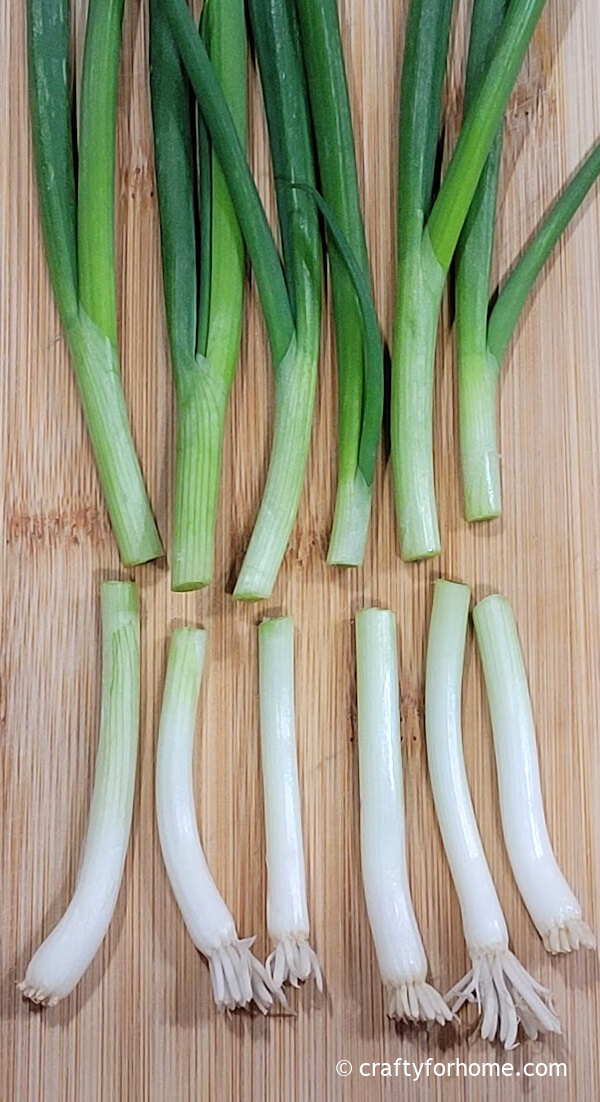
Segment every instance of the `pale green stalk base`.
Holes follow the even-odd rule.
[[[500,516],[502,511],[500,464],[497,430],[497,404],[499,381],[499,368],[491,353],[480,356],[463,355],[459,363],[458,392],[459,396],[460,437],[465,517],[470,522],[489,520]]]
[[[328,565],[336,566],[359,566],[363,563],[370,522],[372,499],[372,487],[367,486],[361,472],[358,470],[349,477],[340,476],[337,493],[333,525],[327,558]]]
[[[140,686],[139,610],[137,586],[126,582],[104,582],[101,591],[102,615],[102,687],[100,725],[93,792],[85,841],[74,894],[63,916],[33,956],[19,988],[33,1002],[52,1006],[72,991],[97,953],[108,929],[117,901],[129,839],[132,814],[138,741]]]
[[[149,503],[146,488],[131,433],[122,386],[116,349],[100,329],[80,309],[77,318],[67,325],[67,336],[88,429],[96,459],[97,468],[113,530],[124,566],[134,566],[161,557],[163,550]]]
[[[190,591],[208,585],[213,577],[215,535],[224,427],[229,388],[219,374],[213,370],[207,360],[197,356],[195,365],[179,387],[177,406],[177,429],[173,539],[173,553],[171,567],[171,589],[176,592]]]
[[[296,343],[294,338],[276,374],[276,395],[274,435],[268,474],[263,498],[255,525],[233,594],[234,599],[252,601],[268,598],[272,593],[296,517],[303,486],[311,434],[316,383],[316,362],[301,350],[296,351]]]
[[[445,275],[432,252],[425,232],[421,246],[413,255],[404,259],[399,274],[399,293],[394,331],[395,335],[392,372],[392,458],[397,515],[400,532],[402,558],[407,562],[433,557],[439,554],[441,549],[435,492],[433,457],[433,386],[438,319],[445,280]]]

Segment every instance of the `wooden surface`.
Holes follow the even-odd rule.
[[[56,1102],[386,1098],[599,1099],[599,966],[594,953],[550,960],[519,901],[501,841],[490,730],[472,638],[468,645],[464,715],[465,754],[482,833],[518,956],[554,993],[564,1036],[522,1046],[510,1057],[519,1071],[526,1060],[567,1062],[568,1079],[386,1080],[359,1075],[361,1061],[502,1059],[501,1051],[469,1038],[466,1019],[457,1034],[396,1029],[384,1016],[382,991],[367,922],[359,870],[353,613],[364,604],[390,606],[399,617],[406,800],[412,886],[433,980],[444,991],[464,973],[467,963],[458,910],[434,817],[426,773],[423,722],[424,647],[433,580],[441,574],[471,583],[477,596],[496,589],[510,597],[517,613],[534,700],[548,818],[558,857],[592,924],[600,922],[599,709],[600,419],[600,201],[595,193],[544,274],[510,351],[501,389],[505,520],[473,529],[462,521],[456,458],[453,339],[445,310],[436,385],[436,470],[444,548],[441,559],[414,567],[399,563],[388,464],[380,463],[372,533],[364,569],[343,573],[324,566],[335,478],[335,381],[327,322],[307,489],[274,599],[254,608],[234,605],[226,593],[251,529],[264,478],[271,418],[270,363],[255,292],[249,293],[243,355],[232,399],[226,441],[215,584],[200,595],[171,595],[163,563],[134,571],[143,595],[143,676],[141,746],[131,844],[115,918],[102,949],[72,997],[45,1013],[24,1004],[15,987],[33,950],[61,914],[73,888],[91,792],[99,699],[99,581],[124,576],[107,523],[42,253],[28,133],[22,3],[7,1],[0,16],[2,359],[2,451],[5,485],[2,579],[2,684],[1,1011],[0,1098]],[[258,954],[266,954],[264,847],[258,748],[256,621],[264,614],[282,611],[297,617],[298,736],[313,937],[328,981],[326,1000],[307,989],[292,996],[296,1017],[219,1019],[212,1005],[208,972],[184,931],[159,855],[153,803],[154,748],[169,632],[181,622],[203,623],[211,632],[197,740],[196,783],[198,812],[208,861],[244,935],[256,933]],[[146,5],[129,0],[125,27],[119,124],[118,239],[123,374],[136,438],[162,532],[167,534],[171,507],[173,400],[165,346],[146,79]],[[600,133],[600,11],[596,0],[549,0],[508,113],[496,270],[504,273],[561,184]],[[380,317],[390,339],[394,296],[394,213],[397,87],[407,0],[342,0],[342,11],[367,223]],[[461,108],[460,79],[468,3],[458,3],[446,108],[447,144],[455,139]],[[263,193],[269,191],[269,163],[254,74],[250,136],[253,164]],[[347,1080],[335,1075],[340,1058],[356,1065]]]

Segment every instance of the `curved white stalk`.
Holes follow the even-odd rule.
[[[491,595],[475,606],[473,617],[484,672],[493,730],[504,838],[514,876],[523,900],[547,950],[553,953],[568,952],[582,946],[592,949],[595,945],[594,934],[583,920],[581,907],[559,868],[549,836],[544,811],[540,780],[534,721],[526,674],[514,615],[508,601],[499,595]]]
[[[370,924],[387,999],[387,1013],[392,1018],[413,1021],[434,1020],[442,1024],[453,1016],[440,994],[426,982],[427,962],[411,899],[405,851],[405,821],[400,733],[400,720],[395,616],[389,611],[366,609],[356,615],[356,625],[361,854],[363,883]]]
[[[285,1003],[266,970],[249,950],[255,938],[239,939],[234,921],[215,884],[206,861],[199,836],[195,811],[192,770],[195,723],[206,645],[206,633],[200,629],[180,628],[173,633],[170,644],[159,731],[156,770],[156,806],[160,844],[168,876],[188,932],[196,947],[208,960],[215,1002],[219,1010],[233,1010],[253,1002],[265,1014],[271,1006],[274,994]]]
[[[510,950],[507,927],[482,846],[467,781],[462,745],[461,709],[462,677],[470,592],[467,586],[438,580],[435,589],[428,644],[426,678],[426,727],[428,762],[436,810],[445,849],[460,904],[466,943],[472,962],[472,969],[447,995],[455,1012],[467,1001],[476,1001],[480,1011],[480,1028],[483,1039],[493,1040],[497,1036],[507,1049],[515,1044],[520,1022],[529,1036],[535,1037],[539,1031],[560,1032],[560,1024],[549,1004],[547,991],[530,976]]]
[[[276,946],[265,963],[276,986],[288,981],[295,986],[313,976],[318,988],[322,992],[322,975],[317,957],[309,943],[310,930],[306,894],[305,871],[296,748],[294,705],[294,623],[291,617],[263,621],[258,628],[261,747],[266,837],[267,883],[267,921],[269,933]]]
[[[104,582],[101,589],[102,629],[102,687],[100,725],[94,784],[86,836],[74,894],[62,918],[32,957],[19,990],[32,1001],[51,1006],[70,993],[82,977],[101,945],[113,915],[119,891],[130,833],[138,742],[140,677],[138,590],[134,583]]]

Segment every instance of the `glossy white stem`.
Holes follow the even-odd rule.
[[[405,820],[400,732],[399,690],[395,616],[389,611],[368,609],[357,613],[356,620],[361,858],[363,886],[380,972],[386,989],[390,1016],[412,1020],[427,1019],[442,1022],[450,1018],[451,1014],[438,992],[426,983],[427,962],[412,903],[406,859],[405,838]]]
[[[559,868],[548,833],[542,797],[533,712],[515,618],[507,599],[493,594],[474,608],[473,617],[484,673],[492,722],[504,837],[513,873],[526,906],[549,952],[566,952],[581,946],[593,948],[596,939],[583,920],[580,905]]]

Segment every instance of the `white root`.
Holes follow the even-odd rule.
[[[50,1007],[57,1005],[60,997],[43,986],[37,987],[24,980],[16,984],[18,989],[27,999],[38,1005]]]
[[[560,1023],[551,1006],[549,992],[530,975],[511,951],[503,947],[496,949],[471,953],[473,967],[469,973],[447,993],[446,998],[455,1014],[466,1002],[476,1002],[480,1013],[480,1031],[482,1039],[492,1041],[498,1038],[507,1050],[516,1045],[519,1025],[523,1027],[528,1037],[535,1039],[540,1032],[561,1033]]]
[[[436,1022],[442,1026],[453,1018],[453,1013],[437,990],[427,983],[416,981],[395,986],[390,984],[385,985],[387,1004],[386,1014],[392,1019],[414,1023],[421,1022]]]
[[[596,940],[593,933],[587,924],[583,920],[572,919],[553,924],[550,929],[542,933],[542,938],[546,950],[552,954],[566,953],[577,950],[581,947],[593,950],[596,946]]]
[[[323,991],[323,977],[316,953],[311,947],[306,937],[295,935],[291,935],[281,939],[267,959],[265,967],[276,989],[279,990],[284,982],[290,982],[295,988],[313,976],[319,993]]]
[[[255,938],[237,939],[220,946],[211,953],[208,958],[214,998],[217,1008],[221,1012],[247,1007],[253,1002],[264,1015],[269,1011],[275,998],[287,1009],[287,1001],[279,985],[272,978],[268,971],[254,956],[250,950]]]

